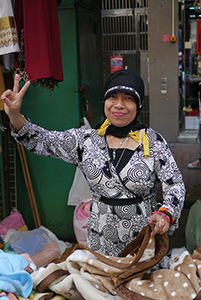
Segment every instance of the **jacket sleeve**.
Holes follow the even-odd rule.
[[[64,131],[50,131],[43,128],[32,123],[28,118],[24,117],[25,123],[21,130],[17,134],[11,124],[11,134],[18,144],[22,144],[25,148],[34,153],[41,156],[52,157],[63,160],[70,163],[77,165],[78,163],[78,147],[79,149],[78,142],[78,129],[72,129]]]
[[[166,141],[160,134],[156,133],[156,139],[153,146],[155,165],[155,171],[158,178],[161,183],[162,187],[163,197],[162,207],[167,209],[171,213],[175,220],[172,226],[171,224],[168,234],[170,234],[174,232],[175,229],[179,227],[179,220],[184,203],[185,199],[185,191],[186,193],[185,187],[181,173],[174,158],[170,149]]]

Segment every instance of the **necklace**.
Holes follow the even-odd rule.
[[[116,158],[116,152],[120,147],[122,144],[126,143],[125,147],[124,147],[124,151],[123,152],[122,150],[122,155],[120,156],[120,160],[121,158],[123,154],[123,153],[125,150],[125,148],[127,145],[129,138],[130,137],[126,137],[123,141],[119,142],[119,146],[117,148],[113,148],[111,136],[109,136],[109,137],[111,144],[113,150],[112,155],[113,160],[117,159]],[[118,162],[119,164],[119,161]]]
[[[128,145],[129,138],[128,138],[125,145],[119,158],[115,166],[115,167],[117,171],[117,168],[123,156],[126,149],[127,143]]]

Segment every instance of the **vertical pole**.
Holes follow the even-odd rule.
[[[174,0],[172,0],[172,36],[174,36]]]
[[[3,219],[6,218],[6,202],[5,187],[4,176],[4,172],[3,155],[3,149],[2,136],[2,132],[0,129],[0,146],[2,147],[2,151],[0,151],[0,171],[1,185],[2,201],[3,217]],[[1,115],[0,122],[2,119],[2,110],[1,113],[0,111]]]

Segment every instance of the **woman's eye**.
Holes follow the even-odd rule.
[[[134,101],[134,98],[130,96],[126,96],[126,100],[133,101]]]

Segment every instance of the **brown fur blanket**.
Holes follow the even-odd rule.
[[[166,254],[168,249],[168,238],[166,234],[151,237],[151,228],[148,224],[142,230],[136,239],[131,242],[124,250],[119,257],[111,257],[96,253],[84,245],[77,245],[71,255],[63,262],[59,264],[50,263],[46,268],[41,268],[31,274],[35,288],[38,292],[42,292],[47,288],[57,294],[73,300],[101,300],[105,299],[110,300],[119,300],[123,299],[128,300],[177,300],[182,299],[189,300],[194,299],[198,300],[201,299],[201,295],[199,294],[201,273],[201,246],[198,247],[191,257],[186,249],[171,256],[169,260],[167,269],[163,269],[153,272],[152,270]]]

